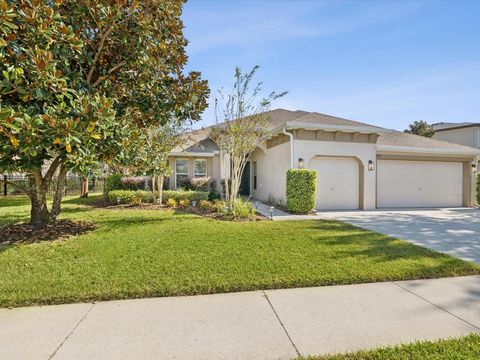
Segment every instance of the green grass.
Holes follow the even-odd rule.
[[[379,234],[334,221],[268,221],[243,223],[222,221],[169,211],[153,210],[99,209],[83,205],[90,200],[70,199],[65,200],[61,217],[94,221],[98,227],[95,231],[64,241],[12,246],[0,249],[0,306],[17,306],[156,296],[187,295],[262,289],[331,285],[476,274],[480,273],[478,266]],[[4,224],[28,220],[29,205],[26,198],[1,198],[0,203],[0,224]]]
[[[472,334],[467,336],[453,339],[435,341],[421,342],[396,346],[380,348],[368,351],[361,351],[352,353],[333,355],[310,357],[299,359],[318,360],[455,360],[480,359],[480,335],[476,334]]]

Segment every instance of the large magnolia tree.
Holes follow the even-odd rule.
[[[166,124],[173,119],[179,123],[198,120],[206,104],[209,90],[206,81],[201,80],[199,72],[183,73],[187,59],[185,48],[187,42],[183,35],[183,25],[180,19],[183,1],[177,0],[108,1],[104,0],[24,0],[10,1],[0,0],[0,169],[28,173],[30,180],[28,194],[31,200],[31,225],[39,229],[54,219],[59,214],[65,176],[71,168],[85,175],[98,161],[112,162],[126,156],[125,151],[142,129]],[[49,183],[56,174],[58,178],[54,203],[51,209],[47,207],[46,196]]]
[[[255,74],[259,67],[255,66],[250,72],[244,73],[237,67],[235,71],[235,79],[233,89],[227,93],[223,89],[219,90],[215,100],[217,124],[212,128],[210,136],[217,145],[220,151],[222,168],[231,170],[226,172],[224,180],[224,187],[225,199],[230,212],[235,212],[235,204],[238,194],[244,169],[250,156],[268,132],[268,115],[272,102],[280,97],[284,96],[286,92],[277,93],[273,91],[265,97],[260,97],[262,83],[258,83],[252,87],[251,83]]]

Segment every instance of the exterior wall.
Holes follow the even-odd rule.
[[[207,176],[217,180],[217,185],[221,184],[220,183],[220,166],[219,155],[215,155],[214,157],[207,157],[177,156],[173,156],[169,157],[169,165],[171,170],[169,178],[169,189],[175,189],[175,159],[188,159],[189,163],[188,175],[190,178],[194,176],[194,160],[198,159],[207,160]]]
[[[327,141],[294,140],[294,157],[295,161],[302,157],[305,161],[305,167],[309,168],[312,160],[319,156],[330,157],[340,157],[355,158],[359,162],[363,177],[360,175],[360,202],[360,208],[367,210],[376,208],[376,169],[373,171],[368,171],[368,163],[371,159],[375,164],[376,158],[376,145],[371,143],[357,143],[349,142]]]
[[[285,194],[286,190],[286,173],[290,166],[290,146],[289,142],[284,142],[280,144],[266,149],[257,148],[250,158],[251,174],[251,193],[254,198],[264,201],[273,198],[278,201],[285,202],[286,198]],[[253,162],[257,162],[257,188],[253,189]]]
[[[476,127],[464,127],[466,128],[461,128],[441,131],[437,131],[432,138],[439,140],[447,141],[463,145],[475,147],[480,147],[480,129]]]

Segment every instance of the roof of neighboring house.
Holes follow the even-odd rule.
[[[273,132],[278,131],[283,128],[305,128],[312,127],[329,129],[334,132],[336,128],[352,131],[364,131],[379,134],[377,144],[383,147],[437,149],[451,150],[454,152],[479,152],[479,150],[471,147],[397,131],[384,128],[364,123],[315,112],[308,112],[299,110],[293,111],[282,109],[275,109],[266,113],[269,115],[268,126],[268,130]],[[185,141],[181,146],[173,150],[173,153],[178,152],[203,153],[212,153],[218,149],[214,142],[208,137],[211,131],[212,126],[193,131],[185,135]]]
[[[471,127],[480,126],[480,123],[467,122],[457,123],[449,123],[439,122],[441,123],[436,123],[431,125],[434,130],[437,131],[442,131],[460,128]]]

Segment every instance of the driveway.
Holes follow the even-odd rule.
[[[409,241],[415,244],[452,255],[468,261],[474,261],[480,264],[480,210],[468,208],[445,208],[443,209],[421,209],[389,210],[362,211],[344,212],[340,211],[334,212],[319,212],[320,217],[344,221],[353,225]]]

